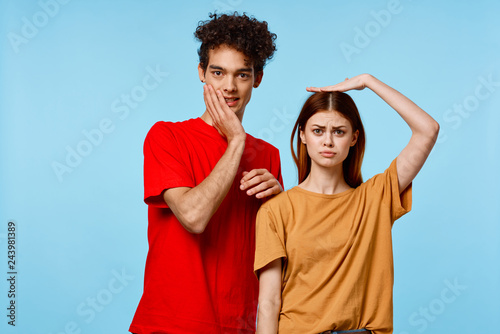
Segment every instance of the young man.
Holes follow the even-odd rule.
[[[205,83],[204,89],[205,111],[199,118],[176,123],[158,121],[147,134],[144,146],[145,201],[148,205],[149,226],[148,231],[149,250],[146,263],[144,292],[129,330],[134,333],[254,333],[258,291],[258,283],[253,274],[253,264],[255,244],[255,218],[262,201],[282,191],[282,180],[278,150],[269,144],[246,134],[241,122],[253,89],[258,87],[262,79],[264,65],[274,52],[276,35],[268,32],[267,23],[235,13],[234,15],[210,15],[211,20],[200,23],[195,33],[196,38],[201,41],[199,71],[200,80]]]

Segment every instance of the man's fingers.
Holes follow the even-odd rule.
[[[260,176],[255,176],[249,180],[244,182],[240,185],[240,189],[242,190],[246,190],[258,185],[262,183],[267,181],[266,179]]]
[[[208,111],[212,119],[217,123],[221,120],[217,112],[216,106],[212,98],[211,91],[210,93],[211,87],[210,85],[205,85],[204,88],[204,95],[205,103],[207,107],[207,111]]]
[[[282,191],[281,186],[274,176],[266,169],[254,169],[249,172],[244,171],[241,181],[240,189],[247,192],[245,193],[249,196],[255,195],[259,199],[267,197],[276,194],[280,193]]]
[[[268,180],[266,181],[260,182],[246,190],[246,194],[250,196],[254,195],[267,190],[268,189],[273,187],[275,183],[269,180]]]
[[[208,86],[207,91],[207,99],[209,103],[211,110],[209,110],[210,114],[216,123],[221,124],[227,122],[232,122],[236,121],[237,117],[236,116],[229,107],[226,102],[222,92],[218,90],[216,91],[212,86]]]
[[[221,105],[220,96],[218,95],[222,94],[220,92],[216,92],[212,86],[210,85],[206,85],[206,89],[205,91],[207,100],[209,103],[213,113],[218,115],[218,118],[220,118],[223,112],[223,105]],[[225,103],[224,99],[222,98],[223,102]]]
[[[267,189],[256,194],[255,196],[260,199],[277,194],[281,191],[279,186],[272,186],[274,187],[267,188]]]
[[[245,190],[250,188],[262,182],[275,179],[274,176],[265,169],[255,169],[253,170],[245,173],[240,181],[241,184],[240,187],[241,190]]]
[[[229,108],[221,91],[219,90],[216,91],[212,86],[208,86],[208,95],[214,112],[218,113],[219,118],[221,118],[230,114],[232,112]]]
[[[249,172],[245,171],[244,173],[243,171],[243,176],[241,180],[241,183],[245,182],[257,175],[266,174],[264,173],[269,172],[265,169],[254,169]]]
[[[232,113],[232,112],[229,108],[221,91],[217,91],[216,94],[220,108],[220,111],[223,113]]]

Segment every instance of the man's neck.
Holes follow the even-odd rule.
[[[209,125],[212,125],[213,127],[213,120],[208,111],[206,109],[205,112],[199,117],[204,121]],[[237,114],[235,115],[239,118],[240,122],[242,122],[243,114],[242,112],[241,114]]]
[[[209,111],[205,111],[201,116],[200,118],[209,125],[213,125],[213,121],[211,117],[208,112]]]

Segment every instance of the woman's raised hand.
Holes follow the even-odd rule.
[[[310,92],[327,92],[334,91],[345,92],[351,90],[363,90],[366,86],[366,81],[372,75],[366,74],[362,74],[351,78],[347,78],[342,82],[333,85],[321,87],[307,87],[306,90]]]
[[[336,91],[343,92],[351,90],[361,90],[367,87],[381,98],[399,114],[408,125],[412,131],[412,135],[408,144],[397,157],[397,172],[400,189],[400,192],[404,191],[420,170],[431,151],[436,141],[439,130],[439,124],[429,115],[404,95],[369,74],[362,74],[349,79],[335,85],[322,87],[308,87],[307,90],[311,92],[321,92]]]

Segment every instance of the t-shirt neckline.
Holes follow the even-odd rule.
[[[198,126],[200,130],[207,129],[206,132],[207,133],[217,139],[222,141],[227,144],[227,142],[226,138],[222,136],[219,132],[214,126],[209,124],[202,119],[201,117],[196,117],[198,118],[192,118],[191,120]],[[250,135],[249,134],[245,132],[247,137],[246,139],[248,140]]]
[[[223,141],[226,142],[225,138],[222,136],[214,126],[207,123],[200,117],[198,117],[192,119],[199,128],[201,130],[206,131],[206,133],[214,137],[215,138]]]
[[[302,188],[297,185],[290,190],[292,190],[304,193],[304,194],[317,197],[328,199],[331,199],[345,196],[351,193],[355,190],[355,188],[351,188],[342,192],[334,194],[324,194],[310,191]]]

